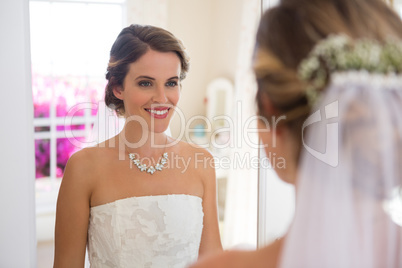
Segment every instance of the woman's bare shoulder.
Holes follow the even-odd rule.
[[[86,147],[74,153],[69,159],[67,164],[74,165],[74,167],[78,168],[79,167],[84,167],[90,165],[91,165],[101,156],[103,149],[104,148],[94,147]]]
[[[87,178],[88,174],[91,169],[93,165],[92,159],[94,155],[91,149],[85,148],[78,151],[71,155],[67,162],[65,169],[63,178],[63,182],[76,182],[80,184],[84,182],[83,178]]]
[[[65,175],[73,174],[75,178],[80,177],[80,178],[84,177],[89,178],[98,173],[102,173],[102,168],[105,167],[116,154],[117,149],[110,147],[101,146],[97,145],[99,146],[87,147],[82,149],[74,153],[69,159],[66,166]]]
[[[197,155],[209,158],[213,158],[212,154],[210,152],[207,148],[204,147],[193,143],[189,143],[184,141],[178,141],[177,145],[179,146],[181,152],[187,155]]]
[[[94,145],[95,146],[86,147],[78,151],[74,154],[73,154],[71,158],[73,159],[77,159],[76,161],[82,164],[92,164],[90,163],[97,164],[94,162],[100,162],[98,161],[106,160],[107,162],[108,158],[109,158],[114,156],[118,150],[118,146],[115,141],[115,137],[105,141],[101,143]]]
[[[215,175],[215,160],[213,156],[208,149],[202,147],[197,145],[181,141],[178,145],[180,146],[177,152],[179,156],[183,158],[183,162],[188,163],[188,167],[187,171],[191,172],[192,176],[194,176],[202,179],[203,182],[215,181],[216,176]]]

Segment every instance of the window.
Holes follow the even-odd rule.
[[[30,0],[30,13],[32,81],[34,112],[36,175],[36,195],[37,237],[38,241],[52,240],[54,232],[54,214],[59,187],[67,160],[73,153],[82,148],[89,137],[96,118],[98,102],[102,100],[106,83],[105,75],[110,49],[115,39],[125,23],[125,0],[88,0],[84,1],[66,0]],[[73,143],[71,139],[78,141]],[[77,147],[77,142],[81,142]]]
[[[106,81],[104,77],[108,60],[108,56],[112,43],[123,26],[124,14],[124,0],[77,1],[37,0],[30,0],[32,73],[32,80],[34,108],[35,145],[36,167],[36,179],[46,179],[54,180],[62,177],[66,163],[71,154],[80,149],[70,142],[69,137],[83,142],[88,139],[91,129],[96,117],[97,103],[102,99]]]

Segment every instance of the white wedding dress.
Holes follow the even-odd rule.
[[[110,267],[185,267],[197,260],[203,226],[203,218],[202,199],[196,196],[180,194],[167,195],[132,197],[97,206],[91,208],[88,235],[88,252],[91,268]]]

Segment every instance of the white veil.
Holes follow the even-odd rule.
[[[330,84],[313,111],[318,111],[311,115],[305,124],[306,133],[296,192],[296,211],[293,223],[285,240],[281,262],[281,267],[354,267],[402,267],[402,116],[402,75],[370,74],[364,70],[332,73]]]

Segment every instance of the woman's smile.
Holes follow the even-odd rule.
[[[133,122],[136,115],[143,118],[151,131],[158,133],[164,132],[168,127],[174,112],[174,108],[178,103],[180,96],[180,79],[181,65],[180,60],[176,54],[172,52],[162,52],[154,51],[150,49],[136,61],[130,64],[128,72],[124,80],[123,87],[117,88],[114,92],[115,96],[123,101],[127,117],[133,116]]]
[[[157,107],[153,108],[145,108],[145,112],[146,110],[151,116],[152,117],[158,119],[163,119],[167,117],[169,112],[171,108],[169,107]]]

